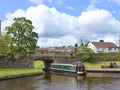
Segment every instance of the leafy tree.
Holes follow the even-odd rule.
[[[5,35],[0,34],[0,54],[6,54],[10,52],[10,44],[12,40],[7,34]]]
[[[86,46],[81,47],[83,48],[84,52],[84,54],[82,56],[83,61],[85,62],[96,63],[96,61],[93,56],[94,52],[86,47]]]
[[[78,47],[78,44],[76,42],[75,47]]]
[[[74,53],[80,53],[84,55],[81,55],[82,61],[85,62],[96,63],[96,61],[93,56],[94,52],[91,50],[87,48],[87,44],[85,44],[82,46],[75,47]]]
[[[89,42],[87,42],[83,44],[79,46],[78,46],[77,42],[74,47],[75,47],[75,51],[74,49],[73,53],[82,53],[86,51],[83,49],[89,49],[87,47]]]
[[[80,53],[81,51],[81,47],[83,46],[78,46],[77,42],[76,44],[75,42],[74,48],[75,48],[73,52],[73,53],[77,54],[75,53]]]
[[[107,52],[102,52],[101,58],[103,59],[101,60],[105,60],[104,61],[108,59],[109,55]]]
[[[120,49],[117,53],[117,60],[120,61]]]
[[[34,29],[34,28],[32,24],[32,21],[29,20],[24,17],[20,17],[18,18],[14,18],[14,23],[10,26],[8,26],[5,28],[7,32],[6,33],[12,38],[11,47],[13,48],[11,48],[12,50],[10,51],[15,52],[19,52],[30,51],[35,50],[38,38],[38,34],[32,30]]]

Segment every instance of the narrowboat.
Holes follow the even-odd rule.
[[[64,64],[56,63],[52,63],[51,68],[51,73],[59,74],[68,75],[76,76],[81,75],[86,75],[87,74],[87,70],[86,72],[85,68],[84,64],[81,64],[79,67],[76,63],[75,65],[73,64]]]

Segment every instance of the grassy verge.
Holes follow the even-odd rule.
[[[88,63],[84,63],[86,67],[86,69],[101,69],[101,65],[104,65],[109,66],[109,65],[111,61],[102,61],[104,62],[95,63],[97,64]],[[116,61],[117,65],[120,66],[120,61]],[[119,69],[118,67],[117,69]]]
[[[41,72],[42,72],[43,64],[43,62],[41,61],[35,61],[34,64],[35,68],[33,69],[19,69],[5,68],[0,68],[0,77],[5,76],[17,75],[30,73]]]

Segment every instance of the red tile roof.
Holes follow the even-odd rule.
[[[95,47],[102,48],[116,48],[117,47],[114,43],[110,42],[91,42]]]

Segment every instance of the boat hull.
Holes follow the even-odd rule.
[[[86,70],[82,71],[76,71],[76,65],[66,64],[52,64],[51,68],[50,72],[51,70],[51,73],[65,75],[69,75],[73,76],[86,75],[87,74]]]

